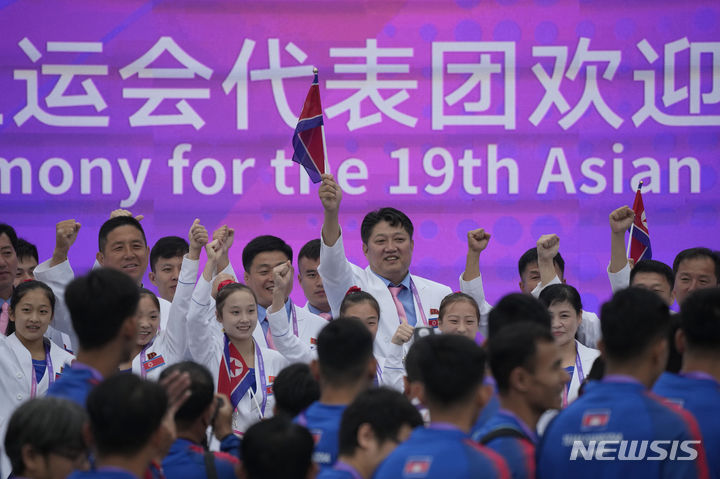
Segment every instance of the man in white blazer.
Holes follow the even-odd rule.
[[[363,220],[361,231],[363,251],[370,265],[364,269],[350,263],[346,257],[339,222],[339,208],[343,192],[331,175],[325,173],[319,193],[324,212],[319,270],[334,317],[338,317],[341,302],[350,287],[356,285],[376,298],[380,306],[380,319],[375,342],[375,354],[382,357],[391,356],[391,343],[404,343],[407,350],[412,339],[415,326],[428,326],[436,323],[440,303],[444,297],[452,292],[449,287],[427,279],[409,274],[413,250],[413,225],[407,216],[393,208],[385,208],[368,213]]]

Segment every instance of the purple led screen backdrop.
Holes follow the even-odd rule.
[[[558,233],[567,263],[566,279],[582,292],[587,309],[594,310],[610,295],[605,269],[609,260],[609,212],[632,201],[637,183],[642,182],[654,258],[670,263],[678,250],[702,244],[718,250],[720,190],[720,5],[711,1],[678,2],[457,0],[453,1],[264,1],[0,1],[0,201],[3,221],[14,225],[20,235],[38,244],[43,259],[51,255],[55,222],[72,217],[84,224],[70,258],[78,273],[91,266],[97,246],[97,229],[112,209],[123,207],[141,215],[150,243],[165,234],[184,235],[196,216],[210,229],[226,222],[237,230],[232,260],[239,272],[241,247],[256,234],[278,234],[296,249],[319,234],[323,215],[316,188],[290,159],[292,134],[316,66],[319,70],[329,162],[345,192],[340,218],[350,260],[365,266],[358,229],[364,213],[388,204],[406,211],[416,225],[413,272],[458,288],[457,279],[463,268],[467,231],[482,226],[493,235],[481,266],[490,303],[518,287],[517,258],[544,233]]]

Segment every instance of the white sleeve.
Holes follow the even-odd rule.
[[[236,275],[233,267],[231,262],[229,261],[227,266],[220,272],[219,271],[216,276],[220,274],[228,274],[232,276],[238,281],[239,281],[238,277]]]
[[[321,239],[320,262],[318,267],[318,271],[322,279],[324,289],[330,305],[333,319],[339,317],[340,306],[349,288],[355,285],[362,287],[363,285],[357,284],[357,279],[353,270],[353,266],[347,259],[344,249],[342,234],[332,247],[327,245]]]
[[[540,282],[536,286],[531,293],[535,298],[539,298],[539,296],[543,289],[544,289],[548,286],[555,284],[562,284],[562,283],[557,275],[554,276],[554,277],[548,284],[544,285]]]
[[[73,348],[77,351],[78,345],[78,339],[73,329],[70,315],[66,305],[64,296],[66,287],[74,278],[74,273],[68,260],[54,266],[50,266],[51,258],[36,267],[34,274],[36,279],[48,285],[52,290],[56,298],[52,325],[54,329],[68,335],[72,343]]]
[[[628,288],[630,284],[630,275],[631,269],[629,263],[625,263],[627,264],[619,271],[615,273],[611,273],[609,270],[609,265],[607,272],[613,294],[620,290]]]
[[[384,358],[382,369],[382,384],[400,392],[404,392],[404,381],[403,379],[406,374],[403,364],[403,346],[396,345],[391,343],[388,348],[388,356]]]
[[[189,309],[187,315],[187,345],[191,356],[194,361],[203,364],[211,364],[217,357],[220,353],[220,347],[216,336],[213,331],[212,321],[216,321],[214,312],[211,306],[211,284],[201,275],[193,292],[189,305]]]
[[[161,333],[164,337],[164,346],[172,357],[179,361],[184,357],[187,346],[187,317],[197,276],[199,265],[199,260],[191,260],[184,256],[182,263],[181,269],[175,293],[171,305],[166,329]]]
[[[300,362],[309,364],[317,356],[310,348],[310,344],[303,344],[300,338],[296,337],[290,327],[289,322],[285,306],[278,311],[267,314],[270,330],[275,347],[280,354],[290,363],[295,363]]]
[[[486,301],[483,288],[482,275],[470,281],[462,280],[462,273],[459,280],[460,284],[460,291],[472,297],[476,302],[479,308],[480,313],[479,324],[479,329],[483,336],[487,338],[488,324],[488,316],[493,307]]]

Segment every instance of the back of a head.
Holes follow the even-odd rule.
[[[490,312],[488,318],[488,337],[491,337],[504,327],[510,325],[520,322],[528,321],[540,324],[550,329],[552,321],[549,313],[546,307],[537,299],[530,295],[519,293],[512,293],[503,297]]]
[[[704,258],[708,258],[714,263],[715,269],[715,277],[718,283],[720,283],[720,257],[716,252],[704,247],[695,247],[693,248],[686,249],[677,254],[673,262],[673,272],[675,276],[677,274],[681,263],[686,260]]]
[[[117,374],[102,382],[90,392],[87,401],[87,409],[95,446],[100,456],[117,455],[130,457],[142,450],[160,426],[168,406],[168,399],[164,389],[157,383],[142,379],[133,374]]]
[[[147,245],[145,233],[139,221],[131,216],[116,216],[116,217],[108,219],[101,227],[98,234],[98,247],[100,252],[104,252],[107,241],[108,235],[115,229],[122,226],[132,226],[141,232],[143,240]]]
[[[244,247],[242,254],[242,260],[244,269],[247,273],[249,271],[253,261],[257,255],[264,252],[279,251],[283,253],[287,256],[288,260],[292,261],[293,257],[292,249],[285,241],[278,237],[270,235],[263,235],[253,239]]]
[[[185,362],[176,363],[164,369],[160,376],[160,381],[176,371],[180,373],[188,373],[190,380],[190,384],[188,388],[190,395],[183,403],[175,414],[174,418],[179,429],[185,429],[191,426],[193,422],[202,416],[202,415],[213,402],[215,390],[212,376],[209,370],[204,366],[191,361],[183,361]]]
[[[22,258],[31,258],[38,262],[39,258],[37,247],[33,244],[21,238],[18,238],[17,243],[16,251],[16,255],[19,259]]]
[[[81,347],[85,349],[95,349],[100,348],[112,341],[117,335],[125,321],[135,315],[140,297],[138,287],[129,276],[117,270],[106,268],[98,268],[91,271],[86,275],[77,278],[68,285],[65,294],[65,300],[72,319],[73,328],[78,337]]]
[[[681,305],[681,327],[685,336],[688,350],[694,352],[702,352],[720,354],[720,288],[710,288],[693,291]]]
[[[538,299],[546,308],[548,308],[555,303],[561,303],[566,302],[570,304],[577,313],[581,312],[583,307],[582,305],[581,298],[577,290],[571,285],[561,283],[547,286],[541,292]]]
[[[514,327],[503,329],[489,339],[487,345],[488,361],[499,392],[504,393],[509,390],[511,373],[516,368],[521,367],[530,372],[534,372],[537,349],[537,344],[541,342],[554,343],[554,338],[549,329],[539,324],[529,322],[519,323]]]
[[[308,407],[314,402],[320,398],[320,388],[318,382],[313,376],[310,367],[304,363],[295,363],[284,368],[275,378],[273,385],[273,392],[275,399],[276,414],[284,414],[288,417],[293,418]]]
[[[522,277],[525,271],[529,264],[538,262],[537,247],[532,247],[525,252],[518,260],[518,268],[519,276]],[[553,259],[553,263],[557,266],[561,273],[564,273],[565,266],[565,262],[559,251]]]
[[[440,334],[426,336],[414,342],[406,358],[406,367],[409,379],[418,381],[424,385],[427,402],[439,407],[448,408],[457,404],[461,404],[473,397],[474,393],[482,383],[485,369],[485,352],[473,341],[461,335]]]
[[[309,241],[304,245],[303,245],[298,254],[298,261],[302,258],[307,258],[313,260],[319,260],[320,256],[321,243],[319,239],[314,239]]]
[[[152,271],[156,273],[156,264],[161,258],[166,259],[183,256],[189,252],[189,243],[184,239],[177,236],[167,236],[159,239],[153,246],[150,252],[150,266]]]
[[[412,222],[403,212],[391,207],[385,207],[374,211],[369,212],[364,218],[361,225],[361,238],[363,243],[367,244],[374,228],[377,224],[383,221],[387,222],[391,227],[400,227],[404,229],[412,239],[414,228]]]
[[[321,330],[317,340],[317,347],[318,363],[322,380],[336,387],[351,386],[367,379],[368,363],[373,359],[373,338],[367,327],[361,321],[350,318],[340,318],[331,322]]]
[[[615,293],[611,300],[603,304],[600,315],[602,335],[607,359],[620,362],[631,360],[642,357],[646,353],[647,348],[661,339],[666,340],[671,323],[671,318],[668,307],[658,295],[645,289],[631,287]]]
[[[51,453],[59,454],[65,457],[78,457],[86,453],[87,446],[83,436],[83,427],[87,420],[87,414],[81,406],[69,400],[55,397],[45,397],[32,399],[20,405],[13,413],[7,425],[7,430],[4,440],[4,450],[11,462],[13,475],[19,477],[25,474],[22,449],[29,444],[36,453],[46,456]]]
[[[359,446],[357,439],[359,427],[363,424],[368,424],[372,430],[376,440],[381,445],[386,441],[398,442],[398,436],[404,425],[414,428],[423,425],[422,417],[416,407],[400,392],[384,387],[368,389],[360,394],[346,409],[343,413],[339,433],[339,455],[352,455]]]
[[[245,470],[247,479],[305,479],[312,465],[312,454],[314,447],[314,442],[311,434],[306,428],[298,424],[292,423],[286,416],[277,416],[256,423],[249,428],[244,435],[241,447],[242,466]]]
[[[669,285],[671,290],[674,286],[674,272],[669,266],[662,262],[650,259],[646,260],[641,260],[634,265],[630,272],[630,284],[633,285],[633,280],[638,273],[654,273],[659,275],[666,279]]]

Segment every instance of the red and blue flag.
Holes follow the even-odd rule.
[[[313,182],[318,184],[321,180],[321,174],[325,173],[325,143],[323,127],[323,116],[320,98],[317,68],[314,73],[314,79],[307,96],[294,133],[292,141],[294,151],[292,160],[303,166]]]
[[[635,215],[634,222],[630,231],[630,252],[629,256],[634,260],[635,264],[641,260],[652,259],[652,254],[649,233],[645,211],[641,193],[642,181],[638,187],[633,205],[633,210]]]

